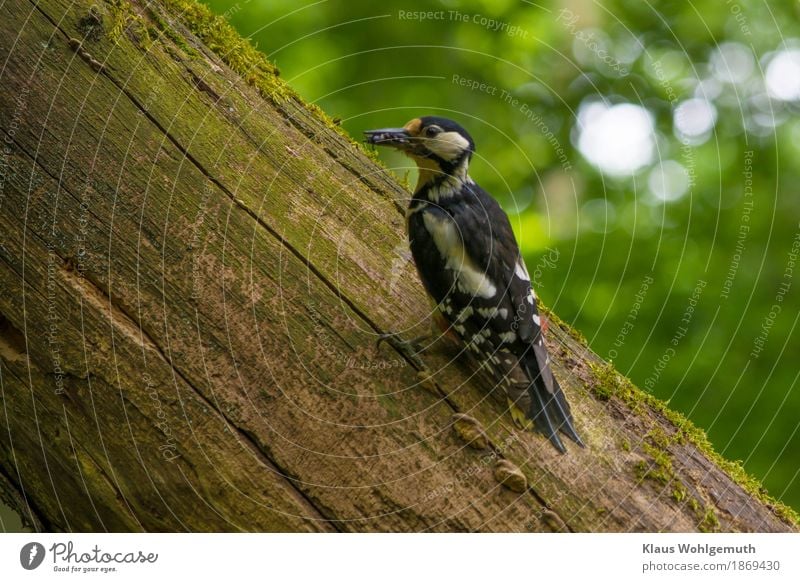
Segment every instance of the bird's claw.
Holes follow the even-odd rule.
[[[405,340],[401,338],[400,334],[389,333],[379,334],[376,344],[376,349],[379,349],[381,344],[385,342],[390,345],[408,360],[419,370],[426,370],[427,368],[419,356],[422,351],[420,343],[425,337],[415,338],[409,340]]]
[[[522,409],[518,407],[516,403],[510,399],[507,399],[509,408],[513,422],[517,428],[521,430],[530,431],[534,429],[534,423],[525,413]]]

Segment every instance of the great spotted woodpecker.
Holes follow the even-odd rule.
[[[413,159],[419,168],[419,179],[406,214],[412,256],[425,288],[453,329],[480,363],[505,387],[515,423],[528,427],[532,420],[534,428],[544,434],[559,451],[566,452],[559,431],[581,445],[566,398],[551,370],[531,281],[506,214],[492,197],[468,176],[469,164],[475,149],[473,139],[458,123],[441,117],[427,116],[413,119],[402,128],[380,129],[365,132],[367,143],[396,148]]]

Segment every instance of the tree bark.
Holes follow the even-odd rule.
[[[408,194],[317,111],[301,102],[263,62],[245,71],[251,53],[212,39],[228,38],[229,28],[187,1],[11,0],[0,5],[2,174],[0,197],[0,486],[4,496],[36,530],[67,531],[791,531],[797,528],[790,511],[771,501],[708,451],[697,431],[616,375],[553,316],[547,340],[586,446],[561,456],[541,436],[515,429],[498,389],[475,375],[452,346],[435,346],[422,355],[426,372],[390,347],[375,348],[377,334],[390,331],[414,337],[427,330],[430,308],[407,253],[402,212]]]

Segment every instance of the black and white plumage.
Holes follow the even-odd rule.
[[[575,429],[570,409],[563,392],[551,370],[531,282],[507,216],[496,201],[469,177],[468,170],[475,142],[458,123],[439,117],[429,116],[411,120],[402,128],[367,131],[369,143],[396,147],[414,159],[420,170],[419,182],[407,211],[407,225],[412,254],[424,286],[454,330],[477,360],[505,387],[509,399],[559,451],[566,452],[559,431],[583,446]]]

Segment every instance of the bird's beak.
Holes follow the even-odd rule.
[[[369,130],[364,132],[366,142],[373,145],[379,145],[400,148],[409,147],[412,137],[409,132],[403,128],[386,128],[384,129]]]

